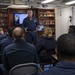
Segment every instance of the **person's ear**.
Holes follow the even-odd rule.
[[[55,52],[55,57],[58,61],[58,52],[56,47]]]
[[[12,36],[14,39],[15,40],[14,34],[12,34]]]
[[[58,56],[58,52],[56,47],[55,52]]]
[[[25,38],[25,33],[22,34],[23,38],[24,40]]]

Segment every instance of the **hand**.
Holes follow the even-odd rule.
[[[25,28],[25,32],[27,32],[27,29],[29,28]]]
[[[37,28],[40,28],[40,26],[37,26]]]

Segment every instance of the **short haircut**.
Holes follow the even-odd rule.
[[[15,39],[21,39],[23,36],[24,30],[20,27],[16,27],[13,31],[13,35]]]
[[[8,31],[8,35],[12,37],[13,32],[14,28],[10,28]]]
[[[70,25],[69,28],[71,28],[75,30],[75,25]]]
[[[28,9],[27,12],[32,11],[33,12],[31,9]]]
[[[67,57],[67,58],[75,56],[75,36],[74,36],[71,34],[64,34],[60,36],[57,40],[57,49],[59,57],[64,57],[62,58]]]
[[[70,25],[69,28],[69,32],[67,33],[74,34],[75,34],[75,25]]]
[[[33,12],[30,8],[28,11],[27,9],[27,13],[28,13],[32,12],[33,15]]]

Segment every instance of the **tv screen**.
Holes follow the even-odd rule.
[[[40,26],[38,29],[38,31],[40,31],[44,29],[44,26]]]
[[[23,21],[28,15],[29,14],[25,14],[17,13],[15,14],[14,15],[14,21],[15,25],[22,25]]]

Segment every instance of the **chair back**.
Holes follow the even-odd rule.
[[[10,70],[9,75],[34,75],[35,74],[36,75],[38,72],[38,68],[37,64],[33,63],[28,63],[24,64],[20,64],[15,66]]]
[[[53,60],[53,62],[57,60],[52,56],[52,55],[55,53],[50,51],[51,50],[43,50],[39,53],[38,58],[39,56],[39,62],[44,62],[42,63],[46,62],[44,63],[48,62],[52,62]],[[54,51],[54,49],[50,49],[53,50]]]
[[[50,51],[53,50],[54,52],[54,49],[50,49],[52,50],[42,50],[39,54],[39,58],[52,57],[53,52]],[[50,59],[51,59],[52,58],[50,58]]]

